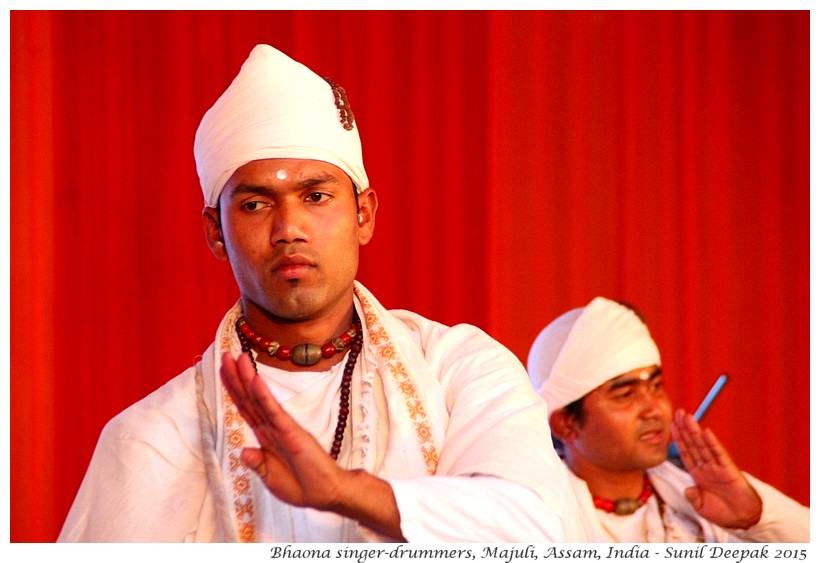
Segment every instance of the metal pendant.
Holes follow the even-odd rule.
[[[291,360],[296,364],[302,366],[310,366],[319,362],[322,357],[322,352],[320,346],[306,343],[295,346],[292,350]]]
[[[633,513],[641,507],[644,503],[639,499],[622,498],[614,501],[614,505],[613,512],[618,515],[628,515]]]

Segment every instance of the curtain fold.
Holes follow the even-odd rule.
[[[407,308],[448,324],[473,322],[510,348],[523,361],[536,334],[555,317],[600,295],[629,302],[643,313],[660,349],[672,402],[693,411],[721,371],[732,378],[706,418],[741,467],[807,504],[809,498],[809,12],[275,11],[12,11],[10,15],[11,421],[11,541],[55,540],[105,421],[192,364],[212,339],[218,320],[238,295],[229,268],[213,259],[205,244],[200,215],[203,203],[192,155],[193,135],[203,113],[225,89],[254,45],[267,42],[345,87],[361,130],[367,173],[380,198],[376,235],[363,252],[359,278],[390,308]]]

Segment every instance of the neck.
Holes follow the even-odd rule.
[[[573,473],[585,481],[590,492],[594,496],[608,499],[631,498],[637,498],[642,492],[644,487],[645,471],[641,469],[622,471],[615,471],[599,467],[578,458],[577,456],[566,456],[565,461]]]
[[[354,309],[352,299],[345,305],[338,306],[325,314],[309,319],[292,320],[278,317],[243,298],[242,303],[243,311],[246,321],[254,331],[283,345],[291,347],[303,343],[321,345],[340,335],[351,327]],[[259,353],[255,356],[257,362],[289,371],[325,371],[342,360],[345,354],[336,354],[330,358],[323,358],[316,364],[309,366],[299,366],[290,361],[279,360],[264,353]]]

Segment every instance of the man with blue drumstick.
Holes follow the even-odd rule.
[[[574,309],[558,317],[538,335],[529,353],[528,369],[533,385],[549,406],[549,424],[585,517],[598,542],[806,542],[810,540],[809,509],[739,469],[712,431],[702,429],[695,418],[681,410],[674,411],[662,383],[660,354],[645,324],[631,308],[598,296],[584,308]],[[674,438],[684,470],[667,460],[670,438]]]

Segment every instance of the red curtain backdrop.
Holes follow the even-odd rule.
[[[11,316],[10,445],[11,541],[53,542],[86,470],[100,430],[110,418],[187,367],[210,343],[221,315],[239,297],[229,270],[208,253],[201,227],[202,198],[192,156],[193,135],[202,115],[229,83],[255,43],[270,43],[346,88],[361,131],[368,174],[380,197],[376,237],[363,253],[360,278],[388,307],[412,309],[444,323],[476,323],[524,360],[535,335],[554,317],[599,295],[630,302],[642,311],[661,350],[667,386],[675,404],[694,411],[720,372],[730,373],[731,381],[706,418],[740,466],[807,504],[809,498],[809,12],[411,12],[399,11],[12,12],[11,22]]]

